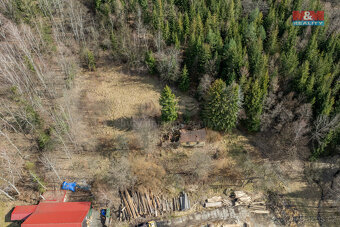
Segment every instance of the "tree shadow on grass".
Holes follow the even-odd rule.
[[[130,117],[122,117],[117,119],[111,120],[109,120],[105,121],[105,124],[110,127],[114,128],[121,131],[130,131],[132,128],[132,118]]]
[[[19,227],[21,226],[21,222],[15,221],[11,221],[11,215],[14,209],[14,206],[5,216],[5,223],[9,225],[6,226],[11,227]]]

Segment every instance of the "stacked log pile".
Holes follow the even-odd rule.
[[[233,192],[233,195],[228,198],[224,198],[220,196],[215,196],[206,200],[204,206],[206,208],[214,208],[236,206],[246,206],[251,210],[249,211],[253,213],[264,214],[268,214],[270,210],[267,210],[266,205],[264,201],[253,201],[251,197],[246,193],[242,191],[237,191]]]
[[[204,205],[204,207],[209,208],[213,208],[211,207],[215,208],[225,206],[231,206],[231,201],[228,199],[224,199],[220,196],[214,196],[214,197],[207,199]]]
[[[120,192],[121,200],[121,204],[119,210],[119,214],[118,219],[121,221],[127,221],[141,217],[146,217],[151,216],[156,217],[163,214],[183,210],[181,206],[179,197],[169,199],[162,196],[155,196],[152,192],[142,191],[131,191],[125,190]]]

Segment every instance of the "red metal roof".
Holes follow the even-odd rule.
[[[61,203],[40,203],[33,214],[27,218],[25,222],[20,226],[25,227],[40,227],[44,226],[51,227],[80,227],[83,221],[88,213],[90,209],[91,203],[89,202],[65,202]]]
[[[37,206],[38,205],[28,205],[24,206],[16,206],[12,212],[11,215],[11,220],[13,221],[22,220],[26,218],[30,215],[36,210]]]

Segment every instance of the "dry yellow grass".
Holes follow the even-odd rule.
[[[80,105],[79,109],[84,112],[84,117],[89,117],[93,124],[93,132],[92,136],[96,137],[109,136],[114,137],[122,134],[126,135],[130,133],[123,129],[128,126],[126,120],[132,117],[139,116],[141,105],[150,104],[155,108],[154,112],[160,114],[159,98],[162,87],[158,79],[148,76],[132,75],[124,73],[118,68],[101,70],[99,69],[95,72],[87,73],[76,78],[77,90]],[[174,92],[179,100],[180,111],[184,111],[187,105],[192,104],[197,106],[197,102],[193,98],[186,96],[179,92]],[[112,127],[108,121],[114,125],[119,127]]]
[[[73,125],[71,126],[79,151],[85,151],[86,155],[79,153],[73,153],[71,159],[63,159],[57,162],[57,169],[61,169],[60,174],[65,180],[80,179],[89,179],[99,173],[104,172],[109,168],[111,154],[115,155],[115,148],[126,141],[126,148],[137,151],[140,146],[137,141],[135,132],[131,128],[131,118],[140,116],[141,109],[149,115],[160,115],[160,107],[158,102],[162,88],[162,85],[158,79],[154,77],[129,74],[121,71],[119,67],[114,68],[99,68],[94,72],[86,72],[77,76],[74,83],[76,85],[64,95],[60,102],[69,102]],[[180,110],[185,110],[187,104],[198,106],[194,99],[179,92],[174,91],[179,101]],[[65,154],[62,148],[50,153],[52,159],[57,159]]]

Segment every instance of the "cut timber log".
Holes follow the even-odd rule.
[[[222,197],[220,196],[214,196],[214,197],[207,199],[208,204],[209,203],[220,202],[222,201]]]
[[[140,192],[137,192],[137,197],[139,201],[139,204],[140,208],[139,206],[140,212],[141,215],[145,215],[146,214],[146,210],[144,205],[143,202],[142,197]]]
[[[146,200],[148,205],[150,209],[150,214],[154,214],[155,211],[153,206],[152,205],[151,199],[150,198],[148,194],[146,194]]]
[[[132,217],[133,216],[132,213],[131,208],[130,208],[128,203],[123,193],[121,193],[121,196],[123,200],[124,204],[125,208],[126,206],[126,211],[128,212],[125,212],[129,215],[125,215],[127,220],[129,218],[127,217]]]
[[[150,208],[148,203],[147,200],[145,192],[144,195],[142,197],[143,202],[144,206],[146,209],[146,214],[150,214],[151,212],[151,208]]]
[[[238,200],[237,202],[240,204],[250,204],[251,202],[251,197],[246,194],[245,192],[241,191],[235,191],[235,196]]]
[[[139,209],[140,205],[139,207],[139,201],[137,197],[137,193],[136,192],[132,192],[132,198],[136,208],[138,215],[140,212],[140,207]]]
[[[128,203],[128,204],[130,207],[132,215],[132,218],[136,218],[138,217],[138,213],[134,205],[133,201],[130,196],[128,191],[126,189],[125,192],[126,199]]]
[[[217,207],[221,207],[223,205],[222,202],[223,201],[218,201],[220,202],[206,202],[205,205],[206,208]]]
[[[252,210],[254,211],[250,211],[250,212],[258,214],[268,214],[271,212],[267,210]]]

